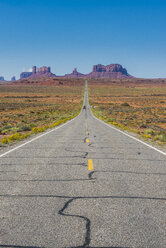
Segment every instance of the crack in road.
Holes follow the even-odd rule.
[[[89,173],[88,176],[90,180],[94,179],[96,178],[92,178],[92,175],[96,172],[94,171],[93,171]]]
[[[87,158],[88,154],[88,152],[86,152],[83,158]]]
[[[137,196],[129,196],[113,195],[109,195],[107,196],[82,196],[74,197],[74,199],[125,199],[142,200],[151,200],[162,201],[166,201],[166,198],[164,197],[155,197]],[[73,196],[69,196],[53,195],[25,195],[27,194],[23,195],[19,194],[15,195],[5,194],[0,194],[0,197],[13,198],[54,198],[67,199],[71,199],[72,197]]]
[[[59,210],[58,214],[63,215],[61,216],[74,217],[83,219],[86,223],[86,231],[85,235],[84,244],[82,246],[78,246],[83,248],[85,247],[89,247],[91,239],[90,240],[91,231],[90,226],[91,228],[91,223],[90,219],[87,218],[87,217],[79,215],[75,215],[69,214],[64,213],[64,212],[74,200],[76,200],[78,199],[74,197],[72,198],[66,202],[61,210]]]
[[[31,246],[21,246],[17,245],[19,246],[15,245],[0,245],[0,247],[9,248],[45,248],[45,247]]]

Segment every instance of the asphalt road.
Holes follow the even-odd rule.
[[[85,103],[86,107],[77,118],[61,127],[30,141],[30,142],[20,146],[16,145],[13,151],[0,155],[0,247],[34,247],[39,248],[70,247],[112,247],[125,248],[129,247],[136,248],[166,248],[166,156],[158,151],[151,148],[140,142],[129,137],[110,127],[93,117],[89,108],[86,90],[85,95]]]

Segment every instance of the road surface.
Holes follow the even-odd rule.
[[[87,108],[82,110],[79,116],[63,126],[35,138],[20,146],[16,145],[14,150],[0,154],[0,247],[12,247],[57,248],[86,247],[149,248],[166,248],[166,156],[158,151],[151,148],[142,143],[127,136],[96,119],[92,114],[88,104],[87,90],[85,87],[85,95],[84,104]]]

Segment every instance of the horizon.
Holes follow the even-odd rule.
[[[107,65],[112,64],[120,64],[127,69],[128,73],[133,76],[139,78],[166,78],[166,62],[165,58],[166,50],[166,37],[165,28],[166,18],[165,14],[166,10],[166,2],[163,0],[137,0],[133,1],[129,0],[103,0],[102,2],[98,0],[63,0],[59,1],[55,0],[23,0],[5,0],[7,1],[0,0],[1,15],[0,19],[1,47],[0,76],[4,76],[5,80],[9,81],[13,75],[18,79],[21,72],[30,70],[34,64],[38,67],[45,66],[50,66],[52,72],[58,76],[71,73],[75,67],[81,73],[86,74],[92,71],[92,66],[99,64]]]

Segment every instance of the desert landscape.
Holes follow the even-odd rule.
[[[0,129],[0,144],[3,146],[28,137],[33,134],[45,131],[46,129],[54,127],[71,119],[79,113],[82,107],[84,91],[84,83],[85,79],[81,78],[59,78],[30,78],[17,81],[8,85],[0,85],[0,116],[1,120]],[[129,131],[137,134],[144,139],[148,140],[160,145],[166,144],[166,79],[138,79],[134,78],[120,79],[95,78],[93,79],[88,79],[89,101],[95,116],[123,130]]]
[[[28,137],[33,134],[45,131],[46,129],[54,127],[71,119],[77,115],[80,111],[83,102],[84,82],[83,80],[57,79],[30,79],[17,82],[13,84],[0,85],[0,116],[1,120],[0,125],[0,147]]]
[[[136,79],[131,79],[93,79],[89,80],[89,97],[90,105],[94,106],[92,110],[96,117],[101,119],[110,124],[114,125],[120,129],[130,131],[138,134],[146,140],[150,140],[157,143],[161,145],[166,143],[166,79]]]
[[[166,16],[166,1],[154,0],[105,0],[101,1],[77,0],[6,0],[0,2],[0,32],[1,36],[0,43],[1,50],[0,57],[0,248],[162,248],[166,247],[166,116],[166,34],[165,30]]]

